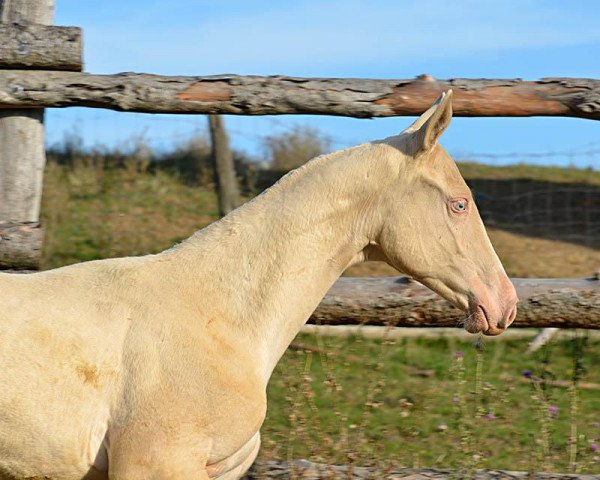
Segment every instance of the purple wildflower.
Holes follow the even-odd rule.
[[[455,352],[455,358],[458,359],[462,359],[464,357],[464,353],[461,351],[459,350]]]
[[[551,416],[555,416],[557,415],[559,411],[559,407],[554,405],[549,405],[548,408],[548,412]]]
[[[522,372],[522,376],[525,378],[529,378],[528,379],[532,377],[533,373],[532,371],[527,369]]]
[[[593,452],[597,452],[599,449],[599,447],[597,443],[594,442],[590,444],[590,448]]]
[[[493,413],[489,413],[485,415],[485,418],[490,421],[492,421],[496,419],[495,415]]]

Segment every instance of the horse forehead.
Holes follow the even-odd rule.
[[[448,187],[464,186],[465,182],[455,162],[445,149],[438,144],[429,155],[429,157],[425,163],[427,167],[425,171],[434,178],[443,184],[450,186]]]

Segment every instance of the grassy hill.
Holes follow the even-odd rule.
[[[210,186],[192,186],[174,173],[159,171],[148,173],[132,165],[121,168],[104,168],[92,165],[62,166],[50,161],[45,176],[42,218],[46,228],[46,240],[44,248],[43,269],[52,268],[84,260],[121,256],[155,253],[171,246],[217,218],[216,195]],[[502,218],[495,224],[492,217],[488,223],[489,234],[510,275],[520,277],[566,277],[589,276],[600,264],[600,252],[591,241],[571,241],[568,235],[554,235],[552,228],[541,232],[532,225],[529,233],[527,222],[515,231],[513,223]],[[493,167],[465,162],[460,167],[468,181],[479,182],[484,180],[505,181],[517,178],[560,185],[600,186],[600,173],[586,170],[523,166],[505,167]],[[390,266],[375,263],[355,266],[347,273],[353,275],[393,275],[397,274]],[[556,231],[562,230],[568,234],[570,226],[564,223],[556,223]],[[531,208],[531,205],[511,205],[510,209]],[[494,184],[496,189],[506,188],[504,184]],[[581,214],[575,205],[573,216]],[[498,206],[504,209],[506,204],[499,201]]]

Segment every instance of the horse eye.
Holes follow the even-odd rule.
[[[467,209],[467,200],[465,199],[456,199],[458,200],[453,200],[451,204],[451,209],[456,213],[461,213],[466,211]]]

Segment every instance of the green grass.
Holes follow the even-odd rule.
[[[573,374],[573,341],[559,341],[535,356],[525,355],[526,341],[489,341],[480,351],[471,344],[451,339],[407,339],[391,343],[354,338],[324,338],[302,335],[297,339],[306,344],[317,345],[330,354],[289,350],[277,367],[268,390],[269,406],[267,419],[263,429],[263,456],[270,458],[308,458],[320,462],[432,467],[570,471],[569,446],[572,425],[577,427],[577,447],[576,468],[583,472],[600,472],[600,466],[589,444],[600,436],[600,406],[597,389],[577,389],[578,412],[574,421],[570,416],[572,397],[569,388],[548,386],[543,390],[522,376],[523,371],[531,369],[536,377],[571,381]],[[600,361],[600,342],[590,340],[582,357],[586,370],[580,381],[600,383],[600,372],[593,367]],[[548,406],[558,406],[558,414],[553,417],[548,410]],[[464,358],[457,358],[457,352],[463,352]]]
[[[585,169],[570,167],[544,166],[540,166],[525,164],[518,164],[503,166],[496,166],[468,161],[458,161],[457,164],[463,176],[467,179],[488,179],[492,180],[525,178],[540,181],[547,181],[557,183],[579,183],[591,185],[600,185],[600,170]]]
[[[42,213],[42,220],[46,228],[43,263],[45,269],[82,261],[102,258],[155,253],[170,247],[216,219],[218,215],[216,196],[214,190],[186,185],[175,176],[164,172],[153,174],[142,173],[129,169],[105,169],[90,167],[65,168],[51,162],[46,169]]]

